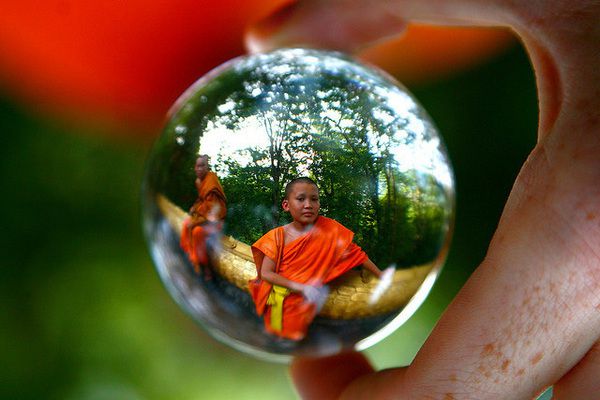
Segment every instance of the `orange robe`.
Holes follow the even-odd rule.
[[[319,216],[315,224],[309,232],[283,246],[283,252],[280,263],[277,267],[277,273],[290,280],[304,284],[309,284],[316,281],[325,284],[338,277],[354,267],[364,263],[368,258],[361,248],[352,242],[354,233],[337,222],[327,217]],[[271,306],[269,300],[274,286],[260,279],[250,284],[250,291],[256,306],[257,315],[264,315],[265,327],[267,331],[279,336],[294,340],[299,340],[306,336],[307,331],[317,312],[315,305],[306,301],[301,293],[291,292],[284,297],[281,330],[271,325]],[[270,231],[256,242],[252,247],[252,251],[258,274],[259,279],[261,275],[260,270],[265,256],[276,261],[278,252],[276,241],[277,231],[284,228],[280,227]],[[282,230],[278,233],[282,238]]]
[[[199,272],[199,265],[205,265],[209,262],[206,250],[206,241],[209,235],[217,233],[222,229],[221,222],[225,217],[227,212],[225,194],[216,174],[211,171],[209,171],[202,181],[196,180],[196,186],[198,193],[198,197],[190,210],[190,217],[184,221],[180,239],[180,245],[188,256],[196,271]]]

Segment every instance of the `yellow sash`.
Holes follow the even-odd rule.
[[[270,324],[272,329],[276,331],[282,331],[283,305],[284,300],[286,296],[290,293],[290,289],[277,285],[273,285],[272,289],[270,293],[266,304],[271,306]]]

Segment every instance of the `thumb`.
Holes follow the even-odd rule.
[[[374,371],[368,360],[360,353],[351,352],[323,358],[297,358],[293,360],[290,366],[290,374],[299,395],[303,399],[337,399],[348,385],[353,381],[361,376],[370,374]]]
[[[295,358],[290,367],[290,374],[300,398],[309,400],[314,399],[323,400],[343,398],[349,399],[404,398],[400,395],[405,368],[392,369],[375,373],[367,358],[360,353],[350,352],[324,358]]]

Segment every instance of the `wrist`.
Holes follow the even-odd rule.
[[[293,287],[291,289],[292,291],[304,294],[306,290],[308,285],[298,283],[294,283]]]

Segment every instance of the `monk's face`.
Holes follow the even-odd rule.
[[[209,170],[208,161],[207,159],[203,157],[199,157],[196,161],[195,166],[195,171],[196,175],[200,180],[204,179],[204,178]]]
[[[304,225],[314,224],[318,216],[320,205],[319,195],[317,187],[313,184],[309,183],[300,182],[293,185],[292,189],[289,195],[282,203],[283,209],[291,214],[294,221]]]

